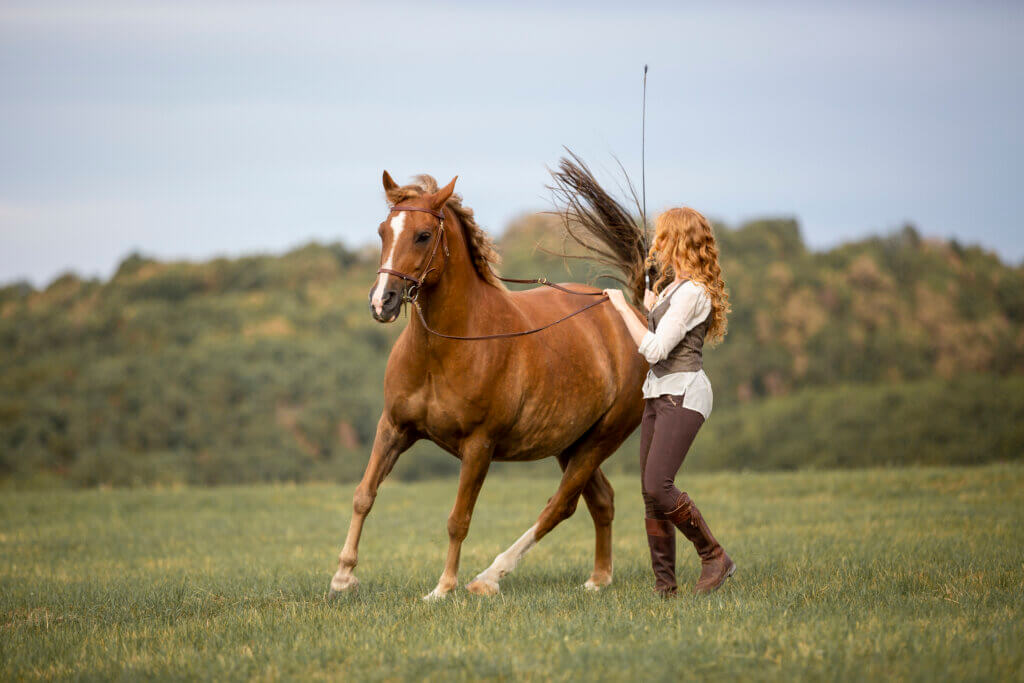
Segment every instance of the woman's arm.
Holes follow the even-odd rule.
[[[610,302],[615,308],[622,318],[625,323],[628,330],[635,343],[639,346],[648,330],[647,326],[637,315],[625,300],[622,292],[618,289],[611,288],[603,290],[609,297]]]
[[[651,333],[630,308],[619,290],[611,289],[605,291],[622,317],[632,338],[638,346],[638,350],[652,365],[664,359],[682,339],[688,331],[705,319],[711,310],[710,298],[702,287],[692,283],[686,283],[670,295],[670,303],[655,332]]]

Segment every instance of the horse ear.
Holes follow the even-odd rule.
[[[393,190],[398,188],[399,186],[392,178],[388,172],[384,169],[382,178],[383,182],[383,186],[386,192],[389,192]]]
[[[440,209],[451,196],[453,193],[458,176],[455,176],[447,185],[436,192],[431,199],[431,205],[436,210]]]

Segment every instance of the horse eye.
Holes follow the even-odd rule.
[[[425,242],[430,239],[431,235],[430,231],[425,231],[419,233],[416,238],[416,242]]]

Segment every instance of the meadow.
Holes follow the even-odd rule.
[[[366,526],[357,573],[363,583],[356,592],[331,601],[325,595],[349,516],[352,485],[317,484],[113,490],[6,492],[0,499],[0,679],[31,679],[464,680],[475,679],[576,680],[661,680],[736,675],[745,680],[1023,679],[1024,663],[1024,465],[994,464],[968,468],[944,467],[688,475],[685,484],[740,568],[721,592],[666,601],[653,597],[636,477],[618,475],[614,584],[597,595],[580,589],[592,566],[593,527],[584,507],[537,546],[492,599],[471,595],[461,587],[442,604],[420,601],[436,582],[446,547],[445,523],[456,483],[449,479],[385,482]],[[517,477],[514,467],[499,466],[482,493],[462,557],[462,586],[531,524],[558,481],[551,476]],[[691,548],[680,544],[679,580],[692,584],[699,567]]]

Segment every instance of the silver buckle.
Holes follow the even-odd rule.
[[[403,303],[415,303],[418,298],[420,286],[416,283],[413,283],[406,288],[403,294]]]

